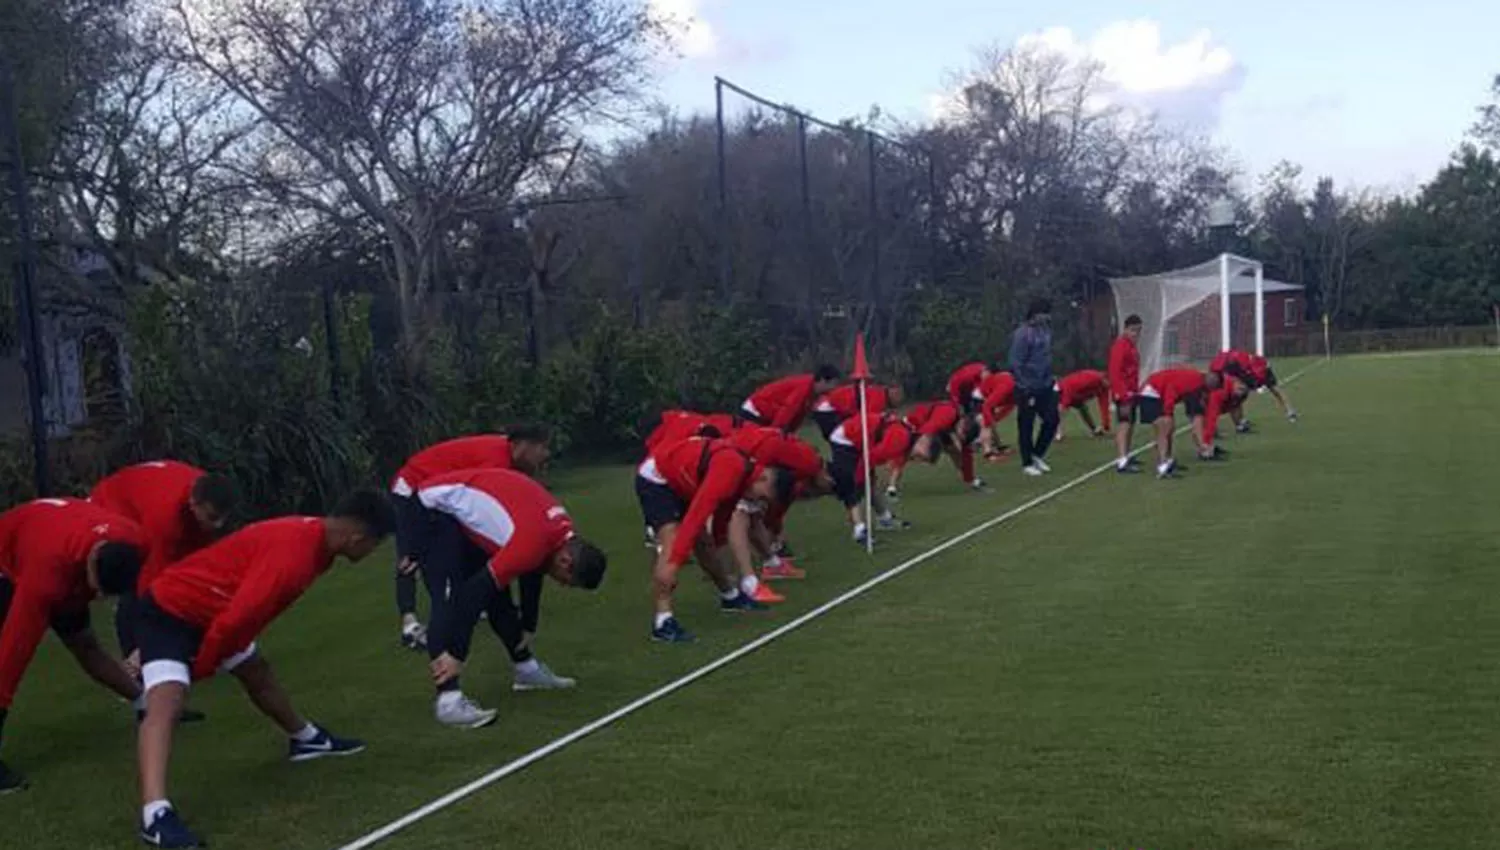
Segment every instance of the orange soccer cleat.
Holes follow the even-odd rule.
[[[805,579],[806,571],[799,568],[789,559],[783,558],[778,564],[762,566],[761,580],[796,580]]]
[[[785,602],[785,597],[770,588],[769,584],[759,583],[752,597],[756,602],[764,604],[773,604]]]

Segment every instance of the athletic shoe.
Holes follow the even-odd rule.
[[[720,611],[726,613],[740,613],[748,611],[760,611],[767,610],[769,606],[740,591],[731,599],[720,599]]]
[[[651,638],[654,642],[674,643],[690,643],[696,640],[695,636],[682,627],[675,618],[668,618],[659,626],[652,629]]]
[[[798,580],[806,578],[806,571],[799,568],[788,558],[782,557],[779,564],[762,566],[760,577],[762,581],[773,580]]]
[[[435,718],[441,724],[451,728],[476,729],[488,726],[496,720],[498,714],[497,710],[483,708],[467,696],[460,694],[455,700],[445,701],[440,696],[435,705]]]
[[[767,583],[759,583],[752,597],[755,601],[766,605],[777,604],[787,601],[785,597],[775,591]]]
[[[514,671],[512,691],[521,692],[543,690],[555,690],[570,689],[576,686],[576,679],[557,675],[544,663],[538,662],[537,668],[531,672]]]
[[[911,529],[912,525],[911,522],[901,518],[892,516],[887,518],[877,518],[876,525],[878,529],[888,531],[898,531]]]
[[[796,557],[789,543],[785,541],[780,541],[773,544],[772,548],[773,554],[785,559]]]
[[[1039,468],[1044,473],[1050,473],[1052,469],[1049,464],[1047,464],[1043,457],[1038,456],[1033,458],[1033,465]]]
[[[1295,410],[1287,412],[1287,418],[1289,422],[1294,423],[1298,423],[1298,414]]]
[[[900,501],[900,494],[898,489],[894,487],[888,487],[885,492],[886,498],[891,501]]]
[[[149,826],[143,827],[139,834],[143,842],[150,846],[162,848],[196,848],[207,847],[206,843],[196,836],[183,822],[174,809],[167,808],[158,812]]]
[[[25,790],[28,786],[25,777],[21,774],[9,768],[4,762],[0,760],[0,796]]]
[[[403,627],[400,640],[403,647],[409,650],[423,652],[427,651],[427,631],[424,625],[418,622],[413,622]]]
[[[319,726],[317,736],[311,740],[304,742],[293,739],[289,741],[289,760],[293,762],[305,762],[329,756],[348,756],[363,752],[366,746],[364,742],[356,739],[345,739],[336,737]]]
[[[853,542],[862,547],[866,545],[869,538],[868,531],[867,529],[856,529],[853,535]]]
[[[1179,468],[1175,460],[1167,462],[1164,468],[1160,466],[1157,469],[1157,478],[1160,480],[1178,477]]]
[[[1122,466],[1116,463],[1115,470],[1118,474],[1124,474],[1128,475],[1139,474],[1141,470],[1139,465],[1133,465],[1129,464]]]
[[[1140,469],[1143,465],[1137,456],[1130,456],[1127,461],[1128,465],[1137,469]]]
[[[1235,430],[1237,434],[1248,434],[1253,432],[1253,426],[1249,420],[1245,420],[1236,425]]]
[[[1023,467],[1021,471],[1025,475],[1031,477],[1040,477],[1045,474],[1040,467],[1034,464]]]
[[[976,477],[969,485],[974,491],[982,493],[992,493],[993,489],[987,486],[983,479]]]

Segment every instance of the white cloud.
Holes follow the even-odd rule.
[[[667,29],[673,46],[688,58],[702,58],[713,55],[720,45],[716,31],[703,17],[698,0],[649,0],[648,9],[652,18]]]

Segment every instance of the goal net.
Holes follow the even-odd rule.
[[[1139,314],[1144,325],[1138,345],[1141,356],[1142,378],[1172,363],[1208,361],[1221,350],[1236,348],[1264,354],[1264,279],[1262,263],[1226,253],[1212,260],[1196,266],[1149,275],[1109,280],[1115,297],[1116,326],[1120,328],[1127,317]]]

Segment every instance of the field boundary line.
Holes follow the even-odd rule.
[[[1112,460],[1033,498],[892,567],[841,593],[818,606],[714,660],[530,752],[511,761],[351,842],[341,846],[336,850],[364,850],[567,747],[739,660],[929,560],[1066,493],[1107,472],[1113,471],[1116,463]],[[1321,359],[1299,370],[1283,381],[1289,384],[1328,361]],[[1131,451],[1132,457],[1155,448],[1153,443],[1148,443]],[[1179,435],[1188,432],[1189,425],[1175,432]]]

